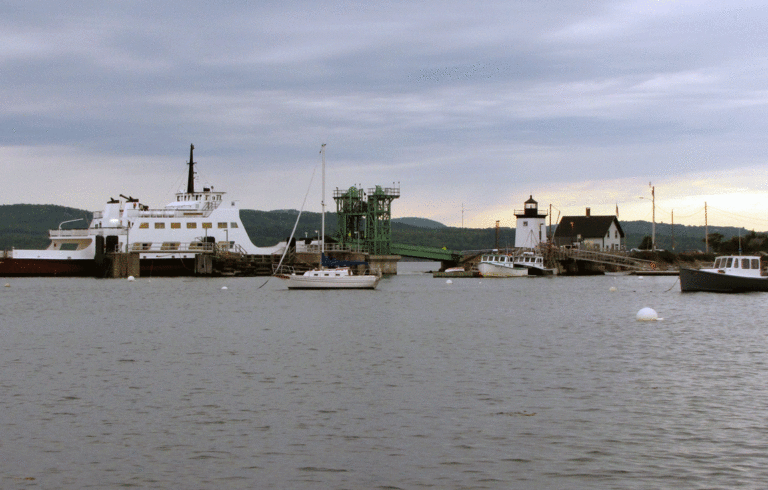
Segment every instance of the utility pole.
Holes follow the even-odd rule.
[[[676,250],[675,249],[675,244],[674,225],[674,210],[672,210],[671,213],[671,225],[672,245],[672,251]]]
[[[552,205],[550,202],[549,207],[549,225],[547,233],[547,237],[548,243],[552,243],[551,237],[552,239],[552,218],[551,220],[552,214]]]
[[[654,251],[656,250],[655,229],[655,188],[649,181],[649,187],[651,188],[652,198],[653,209],[652,216],[652,250]]]
[[[708,243],[708,231],[707,210],[707,204],[705,201],[705,251],[708,255],[709,252]]]

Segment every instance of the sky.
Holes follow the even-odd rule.
[[[165,1],[79,2],[5,0],[0,6],[0,160],[4,185],[0,204],[35,203],[99,210],[110,197],[132,196],[153,207],[163,206],[185,187],[190,144],[194,144],[199,182],[227,192],[243,209],[295,209],[320,210],[320,146],[326,143],[326,202],[333,211],[332,190],[379,185],[401,189],[392,206],[393,217],[417,216],[465,227],[515,226],[515,213],[531,195],[555,221],[563,215],[618,214],[620,220],[653,220],[693,225],[740,226],[759,231],[768,230],[768,5],[763,1],[610,0],[422,1]]]

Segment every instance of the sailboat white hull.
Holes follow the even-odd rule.
[[[381,277],[377,275],[356,275],[334,274],[334,271],[310,271],[304,274],[291,274],[287,276],[287,287],[290,289],[375,289]]]

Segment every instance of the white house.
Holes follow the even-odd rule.
[[[592,216],[588,207],[585,216],[563,216],[554,233],[554,243],[559,246],[577,246],[601,251],[621,250],[624,237],[624,233],[616,216],[609,215],[603,216]]]

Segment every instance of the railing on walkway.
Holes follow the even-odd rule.
[[[657,266],[656,262],[650,260],[640,259],[628,256],[625,252],[599,252],[573,248],[569,249],[561,248],[544,249],[546,254],[551,254],[555,260],[571,259],[598,263],[602,264],[618,266],[626,268],[644,271],[651,271],[656,270]]]

